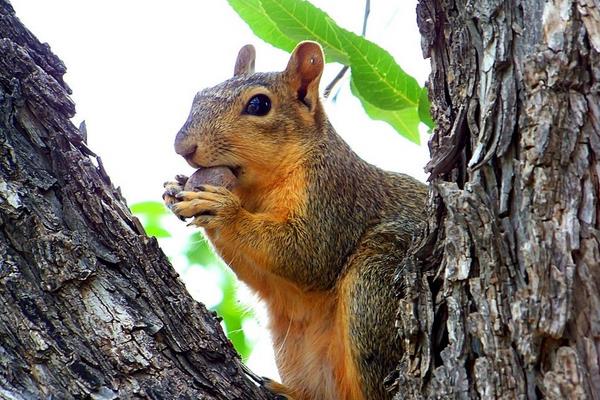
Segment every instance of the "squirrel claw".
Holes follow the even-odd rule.
[[[284,388],[281,384],[277,383],[269,378],[259,376],[249,369],[245,364],[241,364],[242,369],[246,375],[247,375],[253,380],[261,386],[265,387],[266,389],[275,394],[274,399],[279,400],[293,400],[293,398],[286,394],[281,393],[277,391],[277,388]]]
[[[241,204],[239,198],[224,188],[205,185],[206,191],[197,192],[193,191],[183,191],[179,190],[175,195],[171,195],[169,199],[170,207],[171,211],[179,216],[194,218],[190,225],[212,229],[221,227],[228,224],[237,217],[241,209]]]
[[[179,214],[174,206],[181,201],[176,197],[178,193],[182,192],[185,182],[188,178],[183,175],[179,175],[175,177],[176,181],[168,181],[163,184],[163,186],[165,189],[162,195],[163,200],[168,209],[172,211],[180,220],[185,221],[185,217]]]
[[[175,176],[175,181],[181,185],[182,186],[184,186],[186,182],[187,182],[189,178],[185,175],[181,174],[179,174]]]
[[[181,190],[177,190],[180,188],[171,186],[170,187],[166,187],[166,189],[163,195],[163,199],[166,195],[173,197],[176,197],[176,194]]]

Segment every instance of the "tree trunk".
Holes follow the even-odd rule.
[[[74,115],[74,106],[68,96],[69,90],[63,81],[64,64],[19,23],[10,4],[0,0],[0,305],[0,398],[14,399],[133,398],[168,399],[176,398],[213,399],[267,399],[273,397],[248,378],[237,355],[223,333],[215,316],[191,299],[155,240],[146,236],[139,222],[132,216],[119,192],[111,184],[102,167],[101,160],[86,147],[84,133],[78,131],[68,119]]]
[[[427,168],[431,173],[430,216],[425,237],[415,247],[406,272],[400,277],[406,293],[401,305],[400,326],[406,352],[399,368],[397,398],[497,398],[600,399],[600,202],[600,3],[596,0],[547,0],[498,1],[420,0],[417,11],[424,55],[431,57],[432,71],[429,82],[434,117],[438,125],[430,143],[432,159]]]

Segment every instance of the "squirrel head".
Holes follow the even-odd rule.
[[[175,150],[194,167],[204,167],[225,166],[231,168],[241,183],[251,184],[253,179],[258,179],[266,173],[272,173],[284,164],[291,165],[306,154],[305,144],[314,141],[315,136],[322,135],[326,119],[319,97],[319,82],[324,68],[324,58],[321,46],[317,42],[306,41],[298,44],[292,54],[285,70],[280,72],[254,73],[255,51],[253,45],[246,45],[239,51],[232,78],[213,87],[202,90],[195,96],[189,117],[175,138]]]

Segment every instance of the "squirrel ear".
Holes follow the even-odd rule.
[[[254,46],[249,44],[242,47],[239,52],[237,58],[234,69],[234,76],[246,75],[254,73],[256,52]]]
[[[317,104],[319,96],[319,83],[324,67],[324,56],[322,48],[318,43],[311,41],[303,41],[297,45],[292,54],[285,71],[284,71],[292,88],[297,93],[298,99],[307,105],[311,110]]]

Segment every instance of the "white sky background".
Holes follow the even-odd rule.
[[[176,133],[186,120],[194,94],[202,88],[216,84],[231,77],[237,52],[242,45],[252,42],[257,48],[256,71],[284,70],[289,55],[259,40],[224,0],[174,0],[170,1],[118,0],[91,1],[71,0],[11,0],[17,16],[42,42],[48,42],[67,67],[66,82],[72,88],[77,110],[74,125],[86,120],[89,147],[101,157],[114,185],[120,187],[129,204],[147,200],[161,200],[162,183],[180,173],[191,174],[192,170],[173,150],[173,141]],[[385,123],[371,120],[365,115],[358,101],[350,94],[347,79],[339,85],[342,89],[336,103],[325,101],[329,117],[339,134],[366,160],[385,169],[407,173],[421,180],[426,178],[423,168],[428,159],[427,135],[422,135],[422,145],[418,146],[401,137]],[[416,0],[372,0],[367,37],[389,51],[404,70],[413,76],[422,84],[430,73],[429,61],[422,58],[415,13]],[[323,9],[341,25],[358,33],[362,27],[364,0],[313,0],[313,4]],[[272,363],[255,362],[249,364],[261,375],[274,376]],[[328,64],[321,82],[322,89],[340,69],[340,65]],[[269,343],[258,343],[257,352],[267,351]]]

